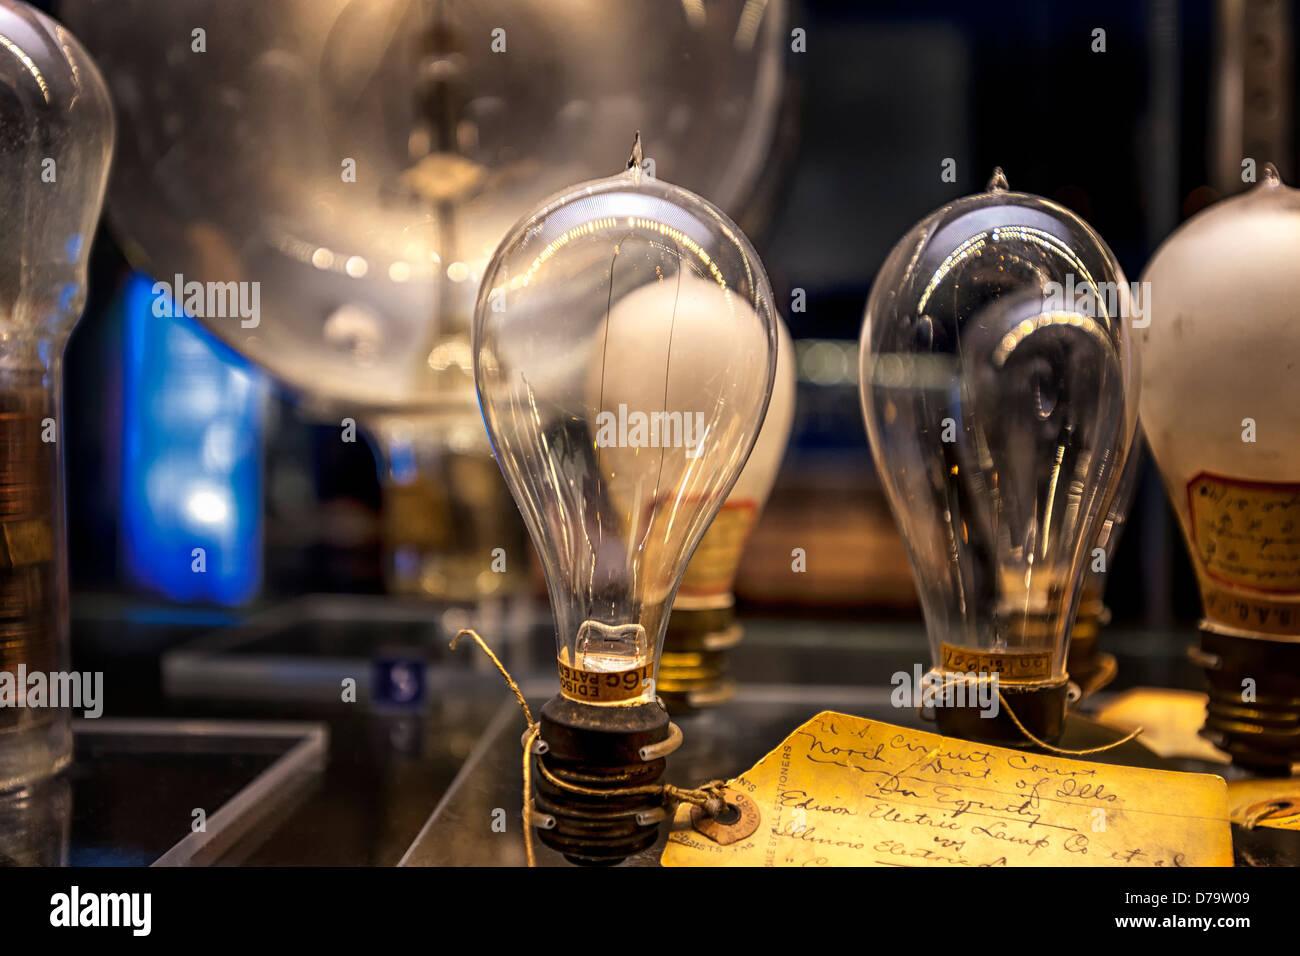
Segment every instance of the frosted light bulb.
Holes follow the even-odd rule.
[[[475,315],[473,345],[475,378],[483,417],[501,468],[541,557],[555,621],[561,693],[542,709],[543,761],[551,775],[597,789],[652,784],[679,735],[656,696],[655,671],[672,602],[692,553],[741,473],[763,421],[776,366],[777,320],[764,267],[739,229],[706,200],[641,171],[639,143],[625,174],[584,184],[547,202],[508,233],[487,267]],[[584,799],[575,812],[574,796],[541,778],[536,799],[543,841],[577,862],[614,862],[653,843],[660,812],[645,795]]]
[[[875,282],[867,305],[860,352],[863,408],[875,461],[911,558],[931,645],[933,669],[945,683],[972,672],[991,688],[993,679],[1019,718],[1042,740],[1060,736],[1067,694],[1066,652],[1095,525],[1118,480],[1136,420],[1127,316],[1129,291],[1117,262],[1095,231],[1068,210],[1035,195],[1009,192],[999,170],[987,192],[955,201],[921,220],[894,248]],[[1017,743],[1026,740],[1000,707],[942,706],[978,698],[978,688],[954,685],[934,703],[941,731],[956,735]]]
[[[1293,386],[1300,363],[1300,336],[1295,325],[1300,283],[1295,257],[1300,244],[1300,192],[1284,185],[1270,165],[1259,184],[1243,195],[1213,205],[1181,226],[1157,250],[1143,276],[1150,289],[1150,326],[1141,331],[1143,428],[1182,528],[1197,575],[1204,611],[1200,649],[1211,687],[1205,734],[1242,764],[1281,771],[1300,758],[1300,409]]]
[[[734,616],[734,582],[748,539],[770,494],[785,453],[793,421],[796,389],[795,355],[790,335],[778,318],[777,369],[764,423],[741,475],[692,558],[675,599],[661,658],[658,687],[661,696],[672,712],[702,708],[720,703],[734,696],[734,684],[727,676],[727,655],[743,638],[743,629]]]
[[[56,22],[22,3],[0,0],[0,524],[0,699],[0,791],[24,785],[59,771],[72,758],[69,710],[26,696],[35,675],[45,675],[44,682],[67,668],[69,656],[66,551],[63,509],[60,400],[62,352],[84,303],[87,257],[101,206],[113,140],[113,118],[106,88],[95,66],[75,38]]]

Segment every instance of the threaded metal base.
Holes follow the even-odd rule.
[[[656,690],[671,714],[689,713],[721,704],[733,698],[736,688],[729,676],[729,651],[743,640],[743,631],[735,621],[734,608],[729,607],[714,609],[675,609],[672,613],[659,662]]]
[[[672,729],[667,712],[657,703],[601,706],[579,703],[558,695],[542,707],[540,740],[545,744],[544,753],[534,758],[560,782],[598,792],[590,794],[575,793],[554,784],[540,771],[536,776],[534,808],[545,825],[537,827],[540,841],[578,865],[613,865],[655,844],[661,822],[666,816],[658,794],[618,794],[605,792],[653,785],[665,771],[666,759],[643,759],[642,748],[668,741]]]
[[[1199,654],[1194,655],[1204,666],[1208,684],[1207,719],[1201,734],[1230,755],[1235,763],[1261,773],[1288,775],[1292,764],[1300,761],[1300,642],[1224,635],[1202,628]]]
[[[1085,618],[1081,608],[1069,646],[1067,662],[1068,673],[1080,689],[1080,701],[1103,689],[1116,677],[1118,667],[1115,655],[1098,650],[1097,638],[1100,621],[1095,617]]]

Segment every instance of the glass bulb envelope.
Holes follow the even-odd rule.
[[[100,61],[126,128],[110,198],[110,218],[134,264],[162,281],[259,282],[259,315],[197,315],[216,335],[322,406],[402,411],[474,410],[468,351],[469,325],[483,267],[510,225],[549,194],[605,172],[593,157],[619,155],[632,128],[654,129],[658,167],[731,210],[748,198],[773,132],[781,82],[784,3],[547,0],[62,0],[66,15]]]
[[[862,334],[861,384],[864,413],[876,461],[912,560],[936,668],[942,672],[995,671],[1005,681],[1064,682],[1067,644],[1096,522],[1114,492],[1135,427],[1134,357],[1128,341],[1129,288],[1115,259],[1092,228],[1068,210],[1038,196],[1008,191],[998,174],[988,192],[958,200],[923,219],[893,249],[872,289]]]
[[[596,703],[652,699],[654,670],[672,602],[689,559],[740,473],[762,424],[776,366],[777,320],[766,275],[748,240],[721,212],[701,198],[634,168],[622,175],[585,184],[546,203],[509,233],[487,267],[476,311],[473,344],[475,374],[482,413],[500,465],[541,556],[555,618],[562,693]]]

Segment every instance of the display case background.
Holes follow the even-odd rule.
[[[801,377],[794,435],[778,486],[742,570],[737,591],[750,609],[801,616],[916,617],[909,570],[875,479],[858,406],[854,352],[867,292],[890,246],[917,218],[952,198],[982,189],[994,165],[1003,167],[1013,188],[1052,197],[1086,218],[1112,246],[1130,279],[1136,279],[1161,237],[1221,193],[1211,177],[1214,3],[1206,2],[982,3],[810,2],[792,8],[789,22],[806,30],[807,52],[786,54],[787,84],[778,132],[764,175],[746,208],[734,211],[759,248],[800,351]],[[257,603],[313,591],[376,593],[382,590],[379,496],[373,457],[367,445],[339,443],[336,428],[310,424],[298,415],[290,397],[272,389],[263,421],[264,568]],[[141,589],[122,565],[123,289],[129,267],[110,233],[102,229],[94,250],[89,304],[67,354],[68,486],[73,592],[81,604],[107,596],[167,598]],[[1193,576],[1157,477],[1149,464],[1108,582],[1107,600],[1119,623],[1152,628],[1188,625],[1200,613]],[[792,542],[821,557],[815,570],[792,582],[787,560]],[[942,182],[939,165],[946,157],[956,161],[956,182]],[[1091,52],[1094,28],[1106,30],[1106,52]],[[806,310],[790,311],[794,290],[804,290]],[[1289,157],[1280,157],[1284,177],[1294,182]]]

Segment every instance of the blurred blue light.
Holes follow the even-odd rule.
[[[202,330],[193,319],[154,315],[153,280],[137,272],[128,281],[125,297],[126,360],[123,379],[123,436],[122,527],[126,569],[133,583],[178,601],[236,604],[250,600],[260,587],[262,552],[262,437],[266,381],[262,373]]]

